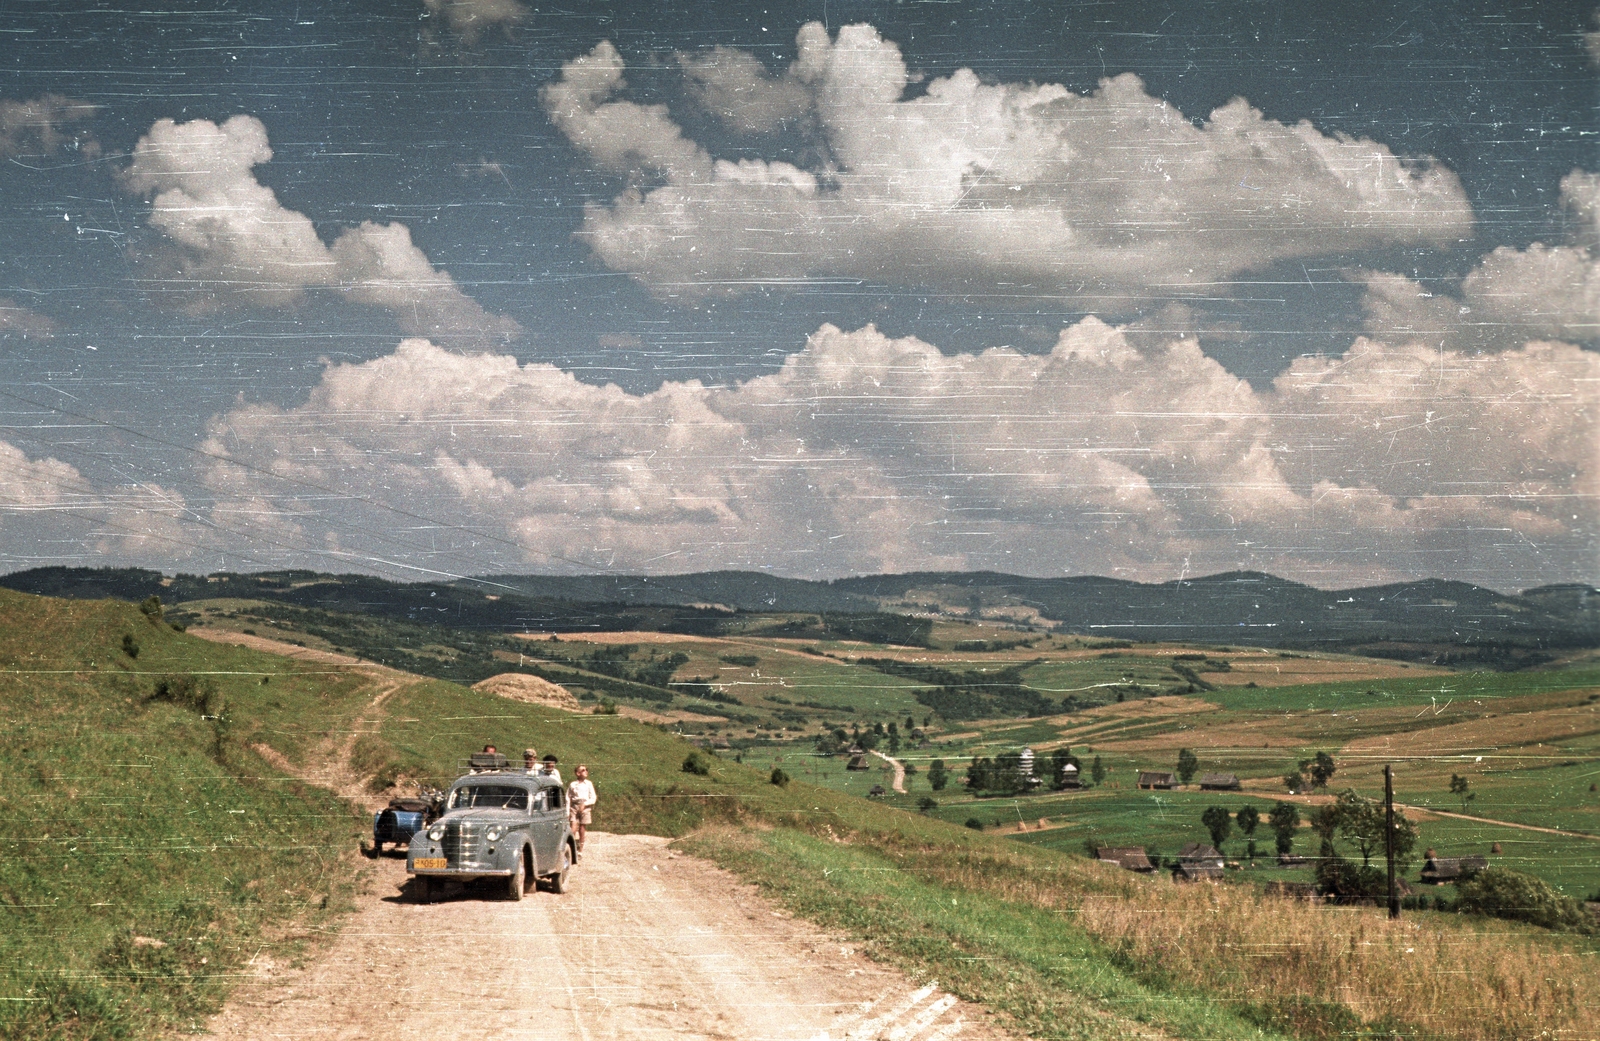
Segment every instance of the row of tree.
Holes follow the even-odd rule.
[[[1314,810],[1308,821],[1320,840],[1315,874],[1319,890],[1342,900],[1383,897],[1387,890],[1387,871],[1373,865],[1373,857],[1384,858],[1388,823],[1384,805],[1348,789],[1340,793],[1333,802]],[[1247,838],[1246,855],[1252,859],[1258,854],[1254,834],[1263,821],[1257,808],[1248,805],[1232,813],[1224,806],[1209,806],[1200,817],[1220,853],[1235,827]],[[1291,853],[1301,818],[1298,805],[1280,800],[1265,820],[1276,839],[1276,851],[1281,855]],[[1393,823],[1393,846],[1397,871],[1403,872],[1411,864],[1419,836],[1415,825],[1397,811]],[[1345,854],[1352,849],[1360,857],[1360,863]]]
[[[969,791],[991,794],[1020,794],[1043,786],[1047,777],[1050,790],[1059,791],[1084,783],[1082,762],[1068,748],[1062,747],[1053,751],[1048,759],[1028,765],[1021,752],[1006,752],[993,757],[974,757],[967,768],[965,783]],[[1089,768],[1089,783],[1098,784],[1105,780],[1107,771],[1100,757],[1095,756]]]
[[[1258,854],[1254,834],[1264,821],[1275,837],[1276,852],[1281,855],[1291,853],[1296,833],[1301,821],[1299,806],[1293,803],[1280,801],[1276,803],[1265,819],[1254,806],[1248,805],[1233,813],[1223,806],[1212,806],[1202,812],[1201,821],[1210,834],[1215,848],[1221,853],[1235,826],[1247,839],[1247,856],[1253,860]]]

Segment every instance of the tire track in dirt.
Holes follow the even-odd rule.
[[[589,848],[564,894],[531,893],[518,903],[489,898],[464,887],[432,905],[409,904],[394,894],[405,877],[403,860],[386,857],[377,864],[375,890],[359,898],[359,909],[324,955],[301,971],[265,965],[209,1024],[211,1037],[239,1041],[405,1038],[410,1041],[539,1037],[540,1041],[719,1039],[744,1041],[999,1040],[1008,1037],[985,1022],[989,1014],[869,961],[849,944],[771,907],[754,890],[709,863],[671,851],[665,839],[591,832]]]

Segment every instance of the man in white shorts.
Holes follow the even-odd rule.
[[[594,785],[588,778],[588,771],[586,765],[580,764],[575,768],[575,780],[568,785],[569,805],[571,809],[573,827],[577,834],[577,849],[583,851],[588,826],[592,821],[592,808],[597,801],[597,795]]]

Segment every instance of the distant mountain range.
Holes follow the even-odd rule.
[[[494,575],[444,583],[399,583],[362,575],[329,575],[306,571],[169,576],[143,569],[42,568],[0,577],[0,585],[22,591],[65,597],[111,597],[132,600],[158,595],[167,603],[228,597],[271,600],[327,610],[373,614],[476,629],[572,632],[630,628],[683,632],[723,632],[732,617],[759,614],[908,615],[1009,621],[1105,638],[1350,649],[1405,658],[1427,657],[1525,664],[1532,653],[1600,645],[1600,591],[1582,583],[1544,586],[1512,595],[1440,578],[1331,592],[1259,572],[1238,572],[1153,584],[1098,577],[1032,578],[989,572],[927,572],[812,581],[735,571],[666,576]]]

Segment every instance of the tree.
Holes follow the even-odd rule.
[[[1188,785],[1198,769],[1198,758],[1192,750],[1186,748],[1179,751],[1176,769],[1181,784]]]
[[[1312,816],[1312,825],[1322,837],[1316,874],[1319,890],[1340,901],[1380,898],[1387,892],[1386,871],[1372,865],[1372,858],[1383,854],[1387,827],[1386,814],[1382,804],[1365,798],[1350,789],[1339,794],[1333,804],[1321,808]],[[1416,827],[1396,812],[1392,837],[1397,871],[1403,871],[1409,863],[1417,838]],[[1361,863],[1357,864],[1340,853],[1335,839],[1354,845],[1361,855]]]
[[[894,724],[890,723],[891,728],[888,739],[889,753],[892,756],[898,755],[900,746],[900,737],[898,732],[894,729]]]
[[[928,771],[928,780],[933,791],[942,791],[948,782],[948,776],[946,766],[942,759],[936,759],[930,765]]]
[[[974,757],[966,772],[966,786],[973,791],[985,791],[993,786],[994,763],[988,757]]]
[[[1319,789],[1326,788],[1329,782],[1336,771],[1336,766],[1332,757],[1328,753],[1319,751],[1312,760],[1308,760],[1301,763],[1301,773],[1309,773],[1312,786]]]
[[[1306,788],[1306,779],[1303,773],[1298,770],[1292,770],[1284,775],[1283,781],[1290,794],[1297,794]]]
[[[1092,761],[1091,772],[1092,781],[1097,785],[1103,782],[1107,775],[1107,771],[1100,757],[1096,756]]]
[[[1019,752],[1005,752],[996,757],[994,770],[991,776],[989,787],[1008,793],[1024,791],[1027,786],[1027,779],[1023,771],[1022,758]]]
[[[1270,827],[1274,834],[1277,852],[1282,855],[1292,852],[1294,838],[1300,822],[1300,808],[1294,803],[1280,801],[1274,807],[1268,819]]]
[[[790,783],[790,777],[783,769],[776,767],[771,770],[769,778],[770,783],[776,786],[785,787]]]
[[[1461,804],[1461,813],[1466,813],[1467,803],[1475,799],[1475,793],[1470,793],[1468,779],[1462,776],[1452,774],[1449,786],[1450,793],[1459,797]]]
[[[1235,820],[1240,830],[1247,838],[1252,837],[1260,821],[1260,814],[1254,806],[1248,805],[1235,812]]]
[[[1206,809],[1201,816],[1202,823],[1208,830],[1213,840],[1213,844],[1220,852],[1232,829],[1232,818],[1227,808],[1220,806],[1214,806]]]

